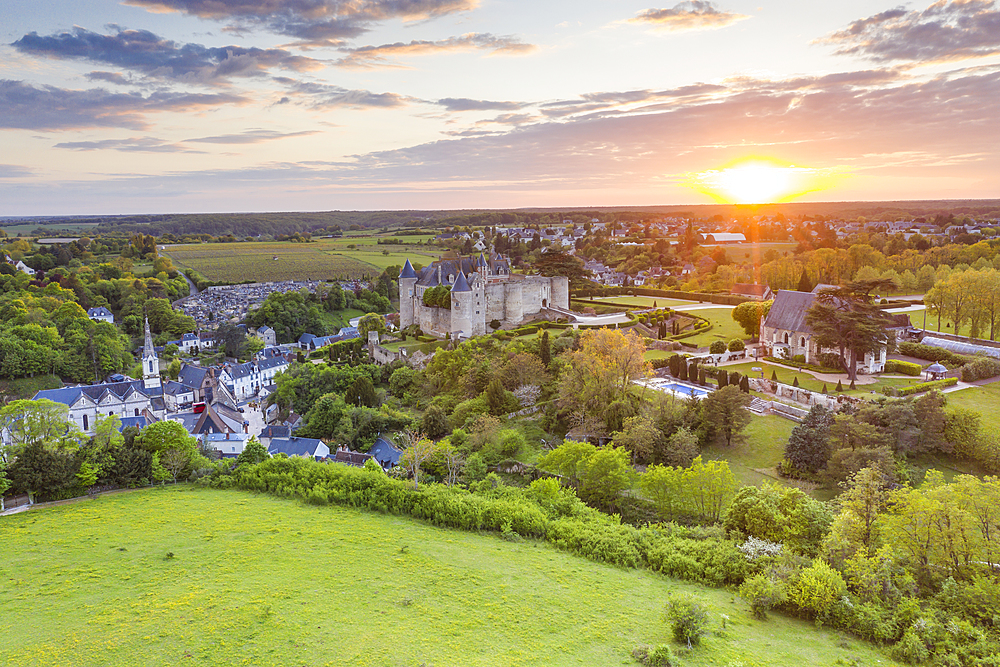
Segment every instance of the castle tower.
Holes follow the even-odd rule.
[[[471,315],[474,298],[473,292],[463,272],[459,271],[451,291],[451,323],[450,332],[462,331],[468,337],[474,334]]]
[[[409,260],[407,259],[402,269],[398,279],[399,288],[400,328],[402,328],[416,323],[414,308],[414,295],[417,276]]]
[[[144,346],[142,358],[143,376],[143,385],[144,389],[161,389],[161,381],[159,367],[159,361],[153,345],[153,341],[147,316],[145,320],[145,331]]]
[[[564,309],[569,309],[569,281],[567,277],[563,276],[555,276],[551,278],[551,287],[552,291],[551,298],[551,304]]]

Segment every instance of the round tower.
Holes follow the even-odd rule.
[[[551,278],[551,305],[569,310],[569,281],[567,277],[563,276],[555,276]]]
[[[466,337],[474,335],[471,313],[473,309],[474,294],[464,274],[459,271],[451,291],[451,321],[450,332],[463,332]]]
[[[409,260],[407,259],[401,272],[398,279],[399,291],[400,329],[413,324],[416,322],[414,310],[415,287],[417,280],[417,276]]]
[[[523,305],[523,288],[520,282],[509,282],[504,284],[505,320],[512,324],[516,324],[520,323],[524,316]]]

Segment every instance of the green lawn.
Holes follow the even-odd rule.
[[[716,340],[721,340],[727,343],[735,338],[746,339],[746,334],[742,327],[733,320],[731,315],[733,307],[729,306],[720,306],[695,310],[691,310],[690,313],[707,319],[712,322],[713,326],[710,330],[685,339],[681,342],[696,345],[700,347],[709,345]],[[683,312],[683,308],[679,309]]]
[[[983,430],[987,432],[997,432],[1000,428],[1000,382],[998,382],[978,387],[974,387],[946,394],[948,407],[961,407],[977,411],[981,414]]]
[[[821,392],[825,383],[828,393],[833,394],[836,389],[836,381],[826,382],[817,379],[805,371],[791,369],[774,365],[764,361],[752,361],[738,364],[723,366],[730,371],[736,371],[744,375],[748,374],[752,377],[760,377],[760,373],[750,371],[754,367],[760,367],[764,369],[764,377],[768,379],[772,378],[772,371],[776,373],[779,382],[791,385],[797,377],[799,387],[815,392]],[[849,389],[849,382],[844,374],[843,385],[844,389],[842,393],[854,396],[870,395],[874,391],[877,395],[881,395],[881,388],[885,386],[902,387],[923,382],[923,378],[879,378],[877,382],[873,384],[857,385],[858,389],[853,391]]]
[[[728,447],[724,445],[713,445],[703,450],[703,456],[707,459],[722,459],[728,461],[731,468],[741,485],[759,485],[766,480],[782,483],[785,481],[761,473],[756,470],[773,468],[782,460],[786,443],[795,423],[779,416],[770,415],[766,416],[755,416],[745,431],[746,437],[745,442]]]
[[[5,555],[1,562],[0,664],[24,666],[63,665],[425,665],[636,665],[629,653],[638,645],[671,641],[662,617],[665,597],[673,591],[696,594],[709,609],[713,632],[683,660],[683,665],[807,666],[896,664],[871,646],[807,622],[774,615],[766,622],[754,621],[733,593],[670,580],[644,570],[626,570],[587,561],[536,541],[509,544],[490,534],[480,535],[432,527],[407,518],[388,517],[335,506],[316,507],[263,495],[180,487],[119,494],[0,518]],[[722,630],[721,613],[729,617]]]
[[[349,327],[349,320],[367,314],[363,311],[354,309],[344,309],[346,310],[334,312],[321,311],[320,317],[331,334],[335,334],[340,328]]]
[[[790,242],[766,242],[753,244],[751,243],[712,245],[702,245],[711,253],[718,247],[724,248],[730,260],[737,263],[743,263],[749,260],[755,263],[765,263],[764,254],[769,250],[774,250],[781,256],[793,254],[798,244]]]
[[[659,297],[633,296],[615,296],[613,297],[596,297],[592,300],[597,303],[607,300],[611,302],[635,306],[643,308],[650,308],[654,307],[654,301],[657,308],[667,308],[682,309],[687,306],[699,304],[698,300],[685,300],[671,299]],[[580,299],[588,301],[591,299]]]
[[[927,330],[931,335],[939,331],[939,324],[938,317],[928,312],[925,320],[923,311],[915,311],[909,313],[911,323],[918,328],[922,328],[926,325]],[[953,321],[949,318],[943,316],[940,321],[940,333],[955,334],[961,336],[970,336],[970,326],[967,322],[956,332]],[[990,332],[988,322],[980,333],[979,331],[979,338],[990,340]],[[1000,338],[1000,330],[995,332],[995,338]]]

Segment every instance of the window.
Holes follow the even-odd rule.
[[[804,337],[800,337],[800,347],[805,347],[806,344],[805,339]]]
[[[140,413],[139,409],[135,407],[134,412],[134,416],[138,417]]]
[[[85,413],[82,418],[84,431],[89,429],[89,421],[88,417]]]
[[[788,344],[789,342],[789,336],[787,332],[785,333],[784,334],[784,339],[783,337],[784,343],[784,344]]]

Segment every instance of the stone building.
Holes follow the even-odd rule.
[[[538,316],[544,308],[554,307],[569,310],[569,282],[567,277],[526,276],[512,273],[508,261],[492,251],[488,259],[483,253],[476,257],[440,260],[422,269],[418,274],[407,259],[399,277],[401,329],[416,323],[425,332],[443,335],[457,334],[463,337],[485,334],[492,330],[489,324],[495,320],[502,326],[514,326]],[[450,308],[425,305],[424,295],[427,290],[442,286],[450,292]]]

